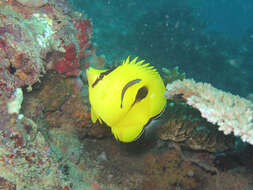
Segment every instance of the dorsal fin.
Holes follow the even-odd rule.
[[[155,68],[153,67],[155,66],[150,66],[150,63],[148,63],[142,64],[146,61],[144,60],[137,61],[138,57],[136,57],[132,60],[130,60],[130,56],[128,56],[124,61],[123,59],[122,65],[130,64],[134,64],[140,67],[141,68],[155,72],[157,72]]]

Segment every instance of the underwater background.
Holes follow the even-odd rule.
[[[93,40],[99,45],[98,54],[104,54],[109,62],[119,60],[129,55],[138,56],[145,59],[158,67],[173,67],[178,66],[181,72],[185,72],[189,78],[193,77],[194,79],[211,83],[216,87],[246,97],[248,94],[253,92],[252,57],[253,52],[252,47],[253,40],[252,31],[253,24],[251,21],[253,17],[252,6],[252,1],[246,0],[242,2],[238,0],[216,0],[212,1],[194,0],[189,1],[185,0],[175,1],[171,0],[145,1],[136,1],[132,0],[128,1],[121,0],[97,1],[70,1],[78,10],[87,14],[92,21],[94,28]]]
[[[253,21],[253,0],[247,0],[103,0],[0,0],[0,190],[253,190],[253,184]],[[126,134],[135,122],[143,120],[140,115],[149,121],[141,126],[142,131],[132,133],[138,138],[122,141],[104,115],[118,122],[132,123],[123,127],[119,126],[119,134]],[[151,101],[146,101],[155,78],[157,83],[155,94],[159,91],[161,96]],[[133,109],[140,105],[144,105],[149,108],[151,103],[160,107],[159,114],[150,113],[151,109]],[[143,78],[148,82],[136,92],[131,90],[140,84]],[[128,66],[138,69],[142,72],[129,73],[133,80],[128,77]],[[120,114],[128,105],[131,115]],[[130,96],[136,98],[126,106],[125,100]],[[106,102],[106,97],[119,97]],[[91,94],[91,89],[100,89],[96,93]],[[109,77],[118,72],[120,77]],[[99,106],[104,112],[96,113]],[[152,72],[156,72],[156,77],[150,77]],[[94,121],[95,113],[99,121]],[[154,121],[154,127],[149,125]],[[147,61],[151,66],[145,65]],[[138,60],[133,59],[138,55]]]

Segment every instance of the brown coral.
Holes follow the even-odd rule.
[[[186,105],[185,105],[183,101],[178,99],[173,102],[169,101],[169,106],[165,113],[164,113],[166,120],[162,125],[158,132],[160,139],[165,140],[171,140],[182,144],[195,150],[206,150],[210,152],[224,151],[230,149],[234,146],[235,138],[231,135],[226,136],[221,132],[217,130],[218,127],[210,123],[203,119],[198,111]]]

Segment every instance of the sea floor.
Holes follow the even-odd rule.
[[[211,190],[252,189],[253,181],[252,169],[242,163],[242,160],[238,159],[236,155],[228,157],[224,156],[216,157],[207,152],[194,151],[190,150],[183,150],[173,143],[165,143],[158,140],[151,142],[139,142],[131,144],[123,144],[116,141],[112,138],[104,138],[100,139],[88,139],[84,141],[87,155],[86,166],[89,170],[95,171],[94,180],[105,189],[148,190],[159,189],[168,189],[195,190],[200,189]]]

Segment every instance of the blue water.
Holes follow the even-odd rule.
[[[253,0],[214,0],[210,1],[196,0],[183,0],[179,1],[171,0],[155,0],[157,1],[145,0],[99,0],[95,1],[91,0],[76,0],[71,1],[72,5],[80,11],[84,13],[92,20],[93,26],[93,43],[97,45],[98,49],[97,53],[105,55],[108,63],[119,61],[129,55],[138,56],[145,59],[160,68],[164,67],[171,68],[179,66],[181,72],[185,72],[188,78],[193,78],[198,81],[208,82],[218,88],[246,97],[248,94],[253,93],[253,77],[252,73],[253,69]]]

